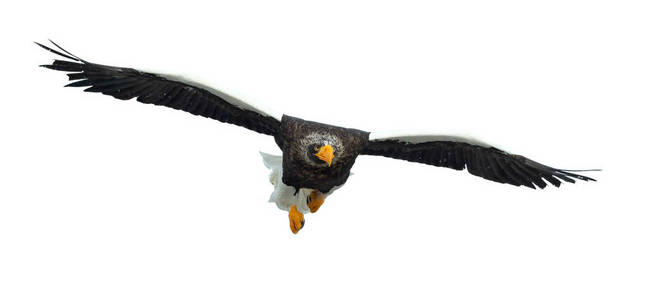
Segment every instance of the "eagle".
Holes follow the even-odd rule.
[[[576,173],[589,170],[567,170],[550,167],[521,156],[509,153],[477,140],[458,136],[434,135],[389,135],[309,121],[289,115],[272,116],[243,101],[238,100],[223,93],[183,79],[141,71],[130,68],[109,66],[89,62],[65,50],[50,40],[57,50],[39,43],[37,45],[61,57],[41,67],[66,72],[70,82],[65,87],[86,87],[85,92],[101,93],[122,100],[135,99],[139,102],[168,107],[243,127],[261,134],[272,136],[282,152],[282,156],[261,153],[265,166],[270,169],[270,181],[274,187],[269,202],[274,202],[278,208],[288,212],[289,226],[294,235],[305,225],[304,214],[317,212],[327,197],[346,182],[357,157],[361,155],[380,156],[458,170],[466,169],[471,174],[495,182],[531,188],[545,188],[549,183],[557,187],[563,182],[575,183],[576,180],[596,181],[592,178]]]

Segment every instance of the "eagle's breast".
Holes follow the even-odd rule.
[[[281,122],[281,129],[278,144],[282,148],[283,156],[283,171],[282,182],[297,189],[304,188],[316,189],[322,192],[327,192],[336,186],[343,184],[347,179],[356,158],[369,141],[369,133],[364,131],[308,121],[290,116],[284,115]],[[311,145],[328,144],[334,148],[334,159],[331,166],[317,163],[307,154]]]

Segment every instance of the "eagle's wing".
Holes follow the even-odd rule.
[[[68,72],[69,80],[74,81],[65,86],[70,87],[88,87],[85,92],[98,92],[123,100],[128,100],[137,97],[137,101],[157,105],[161,105],[244,127],[260,133],[276,136],[279,131],[280,121],[252,107],[247,104],[216,91],[212,92],[195,84],[169,79],[162,75],[144,72],[129,68],[106,66],[88,62],[70,53],[51,41],[61,52],[37,43],[41,47],[69,60],[55,60],[51,65],[42,65],[42,67],[60,71]]]
[[[522,156],[511,154],[474,139],[454,136],[427,135],[387,136],[375,134],[370,134],[370,141],[361,154],[382,156],[460,170],[467,168],[469,173],[492,181],[511,184],[517,186],[523,185],[532,188],[538,187],[544,188],[548,185],[543,179],[556,186],[560,186],[562,180],[568,182],[575,183],[574,178],[586,181],[596,181],[591,178],[570,172],[571,170],[556,169],[536,162]]]

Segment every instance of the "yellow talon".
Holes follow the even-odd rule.
[[[291,231],[296,235],[298,231],[303,228],[305,222],[304,217],[304,215],[298,211],[296,205],[292,205],[289,211],[289,215],[290,227]]]
[[[308,208],[310,209],[311,213],[315,213],[321,206],[324,202],[325,196],[320,192],[316,190],[314,190],[310,195],[307,201]]]

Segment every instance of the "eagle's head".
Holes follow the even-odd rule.
[[[300,148],[298,152],[302,157],[301,157],[310,167],[318,169],[324,169],[331,168],[335,162],[340,161],[343,153],[343,147],[340,139],[332,134],[324,133],[312,132],[300,140],[299,145]]]
[[[283,154],[283,183],[298,189],[305,188],[327,192],[336,186],[343,184],[346,180],[357,156],[368,141],[368,132],[345,128],[307,121],[285,115],[282,119],[282,130],[279,139]]]

